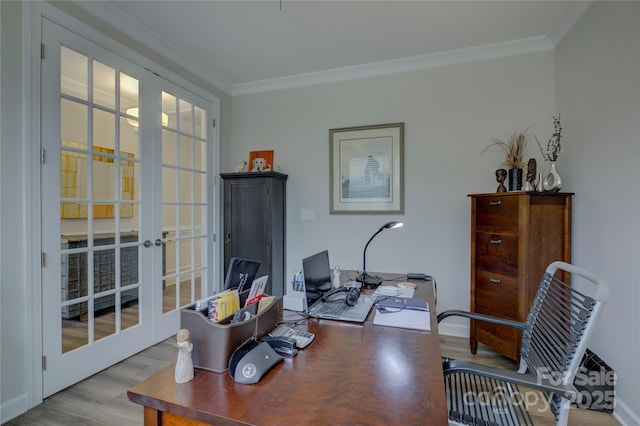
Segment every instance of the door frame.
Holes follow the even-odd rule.
[[[24,339],[26,364],[25,369],[27,410],[43,401],[43,370],[42,317],[41,310],[32,307],[42,307],[42,276],[43,248],[41,238],[42,233],[41,172],[41,95],[40,91],[41,77],[41,21],[46,18],[148,70],[204,99],[211,104],[216,125],[213,129],[212,164],[213,168],[208,175],[208,184],[213,188],[212,206],[209,214],[213,215],[212,250],[209,278],[206,284],[208,294],[214,290],[214,280],[220,273],[220,243],[218,238],[220,227],[219,187],[217,177],[220,167],[220,101],[218,97],[150,59],[52,5],[44,2],[22,2],[23,35],[22,44],[24,77],[23,131],[25,142],[23,172],[23,186],[27,195],[23,201],[26,214],[25,232],[27,243],[25,251],[24,273],[26,285],[24,289],[24,300],[29,302],[30,309],[26,309],[22,319],[27,333]]]

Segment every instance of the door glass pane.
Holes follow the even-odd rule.
[[[116,312],[115,308],[116,300],[116,295],[107,295],[95,299],[95,340],[97,341],[116,333]]]
[[[201,171],[206,171],[207,158],[206,153],[206,141],[194,140],[194,169]]]
[[[88,100],[88,59],[87,57],[64,46],[62,46],[60,51],[61,55],[61,93],[72,96],[84,100]]]
[[[122,295],[121,310],[121,318],[122,324],[121,329],[124,330],[139,324],[140,320],[139,321],[140,311],[138,301],[139,287],[123,291]]]
[[[65,353],[88,344],[89,340],[89,331],[87,318],[88,306],[86,302],[83,302],[62,307],[61,313],[62,323],[62,353]]]
[[[189,135],[193,135],[193,129],[192,131],[193,121],[193,115],[192,104],[181,99],[179,102],[180,120],[180,132]]]
[[[193,173],[185,170],[180,170],[180,190],[179,199],[181,203],[188,203],[193,201],[193,193],[192,189],[193,177]]]
[[[64,143],[66,141],[83,144],[86,148],[88,137],[87,112],[88,110],[86,105],[73,101],[65,99],[61,99],[60,104],[61,102],[61,139]]]
[[[135,78],[121,72],[120,75],[120,107],[119,111],[125,113],[130,108],[134,107],[138,107],[139,103],[139,81]]]
[[[193,168],[193,145],[191,137],[180,135],[180,151],[179,155],[180,159],[180,166],[186,168]]]
[[[176,122],[177,124],[176,110],[177,112],[176,101],[176,97],[168,93],[163,91],[162,94],[162,113],[167,115],[167,127],[173,129],[177,128]]]
[[[166,313],[176,309],[176,278],[167,278],[163,280],[163,308],[162,312]]]
[[[207,188],[206,183],[206,174],[202,173],[195,173],[194,176],[195,176],[194,201],[196,203],[203,204],[207,202],[207,197],[206,192]]]
[[[193,235],[192,226],[193,228],[193,219],[192,215],[193,207],[190,205],[181,205],[179,209],[180,213],[180,220],[179,235],[181,238],[185,237],[189,237]]]
[[[115,109],[115,77],[116,73],[114,69],[98,61],[94,60],[93,63],[93,101],[95,104],[104,106],[110,109]]]
[[[194,135],[199,138],[203,139],[207,139],[207,129],[206,125],[207,121],[207,116],[206,111],[196,106],[194,109],[195,130]]]
[[[140,141],[137,125],[131,125],[131,118],[138,118],[130,108],[139,106],[139,81],[102,62],[88,58],[68,49],[61,48],[61,74],[64,88],[60,100],[61,147],[60,151],[61,233],[61,273],[63,340],[63,348],[76,348],[117,333],[140,322],[137,304],[139,288],[138,238],[140,190]],[[125,324],[120,317],[121,309],[136,306]],[[82,338],[78,339],[67,333],[66,329],[82,330]],[[72,321],[81,321],[71,327],[65,326]],[[75,99],[68,99],[69,95],[82,99],[83,103]],[[121,292],[123,285],[130,287]],[[132,117],[121,116],[122,112]]]
[[[195,298],[202,297],[200,281],[201,275],[195,275],[195,269],[199,267],[201,258],[206,256],[207,245],[193,239],[197,235],[202,235],[203,207],[207,202],[207,167],[206,163],[207,159],[206,131],[207,115],[206,111],[190,102],[163,91],[163,112],[169,116],[169,127],[173,128],[177,125],[180,133],[167,130],[163,131],[162,142],[163,186],[162,191],[163,209],[163,231],[167,232],[169,242],[166,245],[166,271],[172,278],[175,273],[176,290],[165,290],[165,307],[171,304],[168,299],[173,298],[173,306],[178,307],[193,302]]]
[[[176,196],[177,170],[172,168],[164,167],[162,169],[162,180],[163,190],[162,192],[163,202],[176,202]]]
[[[172,131],[163,130],[162,135],[162,163],[169,165],[177,165],[177,158],[178,160],[176,139],[177,134]]]
[[[115,140],[116,136],[115,129],[115,116],[113,113],[94,108],[93,123],[93,147],[94,151],[101,152],[102,149],[111,149],[111,154],[115,149]]]

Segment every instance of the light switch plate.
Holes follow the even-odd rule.
[[[300,214],[301,221],[302,220],[315,220],[315,210],[313,209],[301,209]]]

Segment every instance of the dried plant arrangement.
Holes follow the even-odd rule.
[[[493,139],[491,140],[491,144],[484,148],[481,152],[492,147],[498,147],[504,152],[505,158],[502,164],[510,169],[521,169],[525,164],[524,157],[529,138],[527,133],[529,127],[522,130],[516,130],[507,140]]]
[[[549,161],[553,162],[557,160],[558,155],[562,149],[560,141],[562,137],[562,128],[560,120],[560,114],[556,117],[552,117],[554,125],[554,132],[548,141],[545,150],[542,146],[536,136],[536,141],[539,147],[543,157],[545,161]]]

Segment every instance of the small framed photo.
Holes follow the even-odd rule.
[[[404,123],[388,124],[333,129],[329,131],[330,145],[330,191],[331,197],[330,214],[404,214],[403,187],[403,149]]]
[[[250,154],[248,167],[250,172],[273,171],[273,164],[274,150],[263,150],[261,151],[250,151]]]

